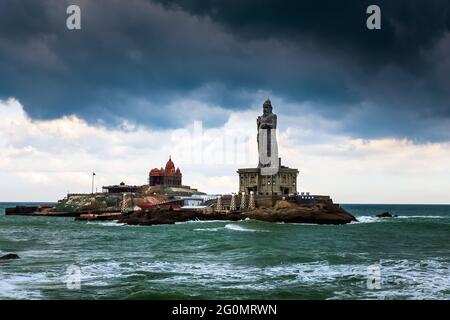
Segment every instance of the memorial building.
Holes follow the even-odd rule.
[[[281,164],[281,158],[278,157],[278,147],[276,139],[277,115],[272,112],[272,105],[269,99],[263,103],[263,115],[257,118],[257,125],[258,133],[257,138],[259,158],[258,167],[252,168],[244,168],[238,169],[239,181],[239,193],[245,192],[248,195],[251,191],[256,195],[273,195],[277,196],[284,195],[292,195],[297,193],[297,177],[299,173],[298,169],[286,167]]]

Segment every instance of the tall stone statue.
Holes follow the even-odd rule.
[[[257,127],[258,131],[257,138],[259,158],[259,162],[258,166],[261,170],[261,175],[273,175],[277,173],[279,168],[278,151],[278,147],[276,137],[277,119],[277,115],[272,112],[272,106],[271,102],[268,98],[263,105],[263,115],[257,118]]]

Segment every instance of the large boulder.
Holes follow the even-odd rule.
[[[336,206],[331,208],[321,208],[317,206],[297,206],[295,205],[287,208],[269,209],[263,209],[265,210],[258,209],[246,213],[247,217],[252,219],[270,222],[302,223],[321,224],[345,224],[353,221],[357,221],[355,217],[340,207]]]
[[[291,208],[296,205],[294,203],[284,200],[280,200],[276,202],[274,208],[276,210]]]

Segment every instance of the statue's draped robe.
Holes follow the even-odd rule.
[[[258,132],[257,136],[258,150],[259,152],[260,134],[260,129],[266,129],[267,131],[267,148],[266,153],[269,158],[272,156],[272,130],[275,130],[277,125],[277,118],[276,114],[270,113],[259,117],[258,116],[257,123]],[[265,164],[263,165],[259,159],[259,165],[257,166],[262,167],[271,166],[271,164]]]

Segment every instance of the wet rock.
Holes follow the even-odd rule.
[[[7,254],[3,256],[0,257],[0,260],[6,260],[19,259],[19,256],[18,255],[13,253],[8,253],[10,254]]]
[[[390,212],[386,212],[376,215],[376,217],[385,218],[397,217],[397,215],[389,213]]]
[[[270,222],[302,223],[321,224],[334,224],[336,225],[349,223],[353,221],[357,221],[355,217],[342,208],[337,205],[332,204],[328,205],[326,204],[318,206],[300,205],[295,205],[286,206],[284,203],[278,206],[278,202],[273,209],[258,209],[245,213],[248,218],[258,220]]]
[[[119,218],[118,222],[133,225],[149,225],[172,224],[179,222],[185,222],[195,220],[229,220],[236,221],[245,219],[245,216],[240,213],[231,213],[227,214],[219,213],[206,213],[195,210],[181,210],[159,209],[149,209],[149,210],[137,212],[129,215],[124,215]]]

